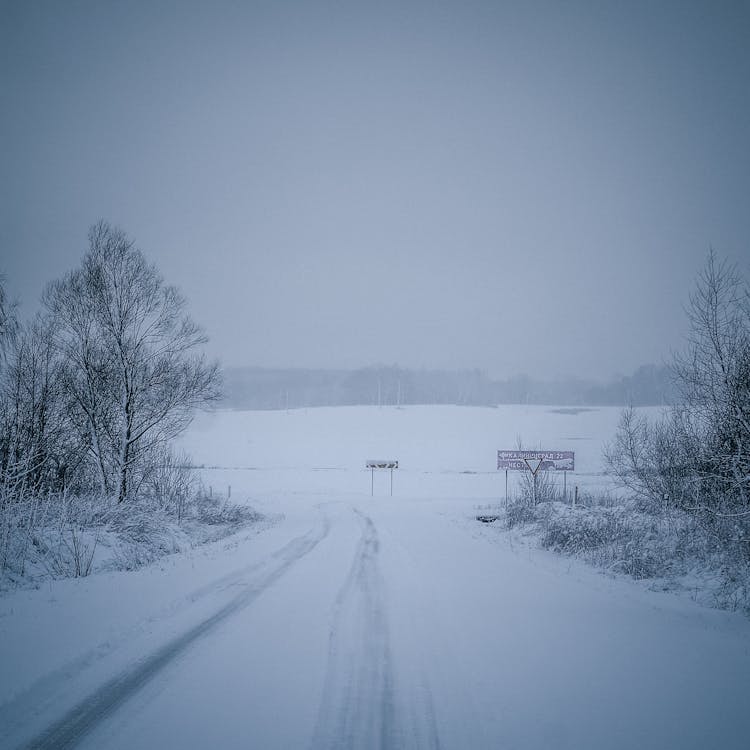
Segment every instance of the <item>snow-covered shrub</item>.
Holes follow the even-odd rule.
[[[129,514],[117,515],[110,523],[110,529],[113,533],[111,567],[118,569],[133,570],[150,563],[164,556],[190,547],[189,538],[163,510],[152,511]]]
[[[88,495],[79,496],[60,493],[49,505],[45,523],[35,531],[35,546],[39,563],[55,578],[76,577],[84,577],[90,574],[104,526],[106,511],[98,497]]]
[[[9,491],[0,488],[0,575],[12,579],[25,576],[30,561],[34,560],[39,531],[44,526],[51,500],[49,495],[41,497],[35,494],[17,490]]]
[[[732,561],[726,561],[722,569],[722,576],[720,584],[714,593],[715,604],[720,608],[734,610],[742,610],[750,615],[750,573],[746,565],[733,564]]]
[[[259,520],[262,516],[249,506],[230,503],[226,497],[208,495],[198,480],[191,479],[193,491],[179,500],[183,507],[179,513],[174,501],[165,503],[162,495],[151,495],[129,505],[115,504],[109,519],[109,527],[115,534],[114,552],[115,568],[134,569],[166,555],[225,536],[244,524]],[[184,476],[184,472],[177,470],[169,476]]]
[[[540,541],[544,547],[567,553],[575,553],[598,548],[606,544],[612,544],[628,536],[628,528],[622,513],[614,510],[595,508],[590,509],[580,508],[571,508],[557,504],[547,507],[542,515],[543,534]]]
[[[35,579],[41,577],[83,577],[91,572],[106,519],[106,511],[98,498],[50,492],[43,494],[15,492],[10,499],[0,496],[0,575],[8,582],[24,578]]]
[[[230,503],[228,498],[206,494],[204,490],[197,494],[195,502],[195,517],[204,524],[215,525],[225,524],[238,525],[260,519],[260,515],[250,506]]]
[[[146,475],[140,493],[161,509],[165,509],[177,517],[178,524],[187,513],[189,504],[194,500],[199,488],[199,483],[192,466],[190,457],[185,453],[176,454],[168,447],[164,447],[157,452],[153,462]]]
[[[563,495],[556,479],[555,472],[547,471],[538,471],[535,478],[531,471],[521,472],[519,479],[519,486],[516,495],[516,500],[532,505],[536,502],[537,504],[558,501],[563,499]]]
[[[598,505],[593,498],[588,498],[589,506],[580,505],[573,507],[559,502],[541,504],[533,508],[521,501],[509,505],[506,514],[506,527],[511,528],[525,526],[529,535],[536,536],[541,547],[563,554],[578,556],[590,563],[614,572],[621,572],[639,579],[671,575],[676,571],[678,541],[685,538],[678,533],[690,520],[686,514],[682,514],[679,522],[665,523],[650,515],[638,512],[630,502],[611,507],[612,497],[606,498]],[[691,551],[691,559],[695,559],[695,552]]]
[[[506,511],[505,518],[507,527],[511,528],[535,522],[537,518],[534,507],[525,500],[516,500],[508,504]]]
[[[226,536],[244,524],[260,520],[261,516],[249,506],[233,504],[223,497],[208,498],[198,481],[193,481],[194,492],[185,498],[180,517],[173,501],[165,503],[163,495],[145,494],[128,503],[118,503],[115,497],[103,498],[97,495],[77,495],[62,493],[37,494],[13,492],[10,500],[0,492],[0,589],[51,578],[82,577],[101,569],[135,569],[166,555]]]
[[[568,507],[558,503],[547,507],[541,518],[541,532],[540,541],[543,547],[567,554],[579,555],[590,562],[613,571],[621,572],[639,579],[656,577],[669,572],[669,551],[674,541],[667,536],[666,529],[660,529],[653,517],[640,513],[628,505],[613,508],[603,507]]]

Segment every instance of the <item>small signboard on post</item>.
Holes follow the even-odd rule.
[[[371,496],[374,495],[374,472],[376,469],[381,470],[390,470],[390,496],[393,496],[393,470],[398,468],[398,460],[368,460],[365,467],[371,469]]]
[[[506,482],[506,507],[508,498],[508,471],[531,471],[534,478],[534,489],[536,495],[536,479],[538,471],[562,471],[564,478],[564,492],[567,493],[567,471],[575,471],[575,451],[515,450],[497,450],[497,470],[504,469]]]

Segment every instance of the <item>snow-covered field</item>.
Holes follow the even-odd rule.
[[[0,747],[175,748],[746,748],[750,729],[746,700],[750,686],[750,624],[743,616],[699,607],[687,597],[651,591],[624,578],[607,577],[576,562],[511,542],[512,538],[475,522],[476,510],[504,497],[504,475],[494,470],[496,450],[524,446],[576,451],[576,471],[567,481],[593,491],[608,488],[601,464],[601,443],[615,431],[618,409],[573,411],[519,406],[493,409],[448,407],[342,408],[284,412],[221,412],[198,419],[183,442],[203,469],[205,483],[265,512],[269,521],[224,540],[131,573],[111,573],[51,583],[36,591],[18,591],[0,600]],[[391,499],[387,472],[376,474],[373,498],[366,459],[399,459]]]
[[[205,472],[206,481],[226,492],[227,486],[259,496],[296,493],[371,493],[371,475],[364,467],[367,459],[399,459],[399,468],[394,477],[394,494],[403,497],[505,498],[505,475],[496,471],[497,450],[518,448],[519,438],[526,449],[569,450],[576,451],[576,472],[568,475],[569,489],[574,484],[591,491],[612,487],[602,468],[602,443],[613,436],[622,410],[618,408],[569,408],[534,406],[501,406],[494,408],[443,406],[412,406],[404,408],[342,407],[284,411],[237,412],[225,411],[199,417],[182,443],[198,464],[216,468]],[[389,493],[389,477],[376,475],[376,494]],[[511,495],[519,475],[509,473]],[[652,408],[642,410],[653,415],[660,410]]]

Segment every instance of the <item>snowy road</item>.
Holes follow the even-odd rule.
[[[12,594],[1,619],[3,664],[15,671],[14,689],[5,691],[0,709],[0,746],[50,748],[579,748],[745,748],[750,729],[746,700],[750,686],[750,624],[740,616],[700,608],[688,600],[604,576],[546,553],[513,546],[506,536],[475,522],[472,502],[370,498],[359,495],[328,501],[307,495],[287,499],[284,519],[269,529],[162,568],[157,576],[144,571],[93,577],[75,598],[48,598],[45,591]],[[36,655],[33,639],[18,627],[34,612],[58,619],[50,652]]]

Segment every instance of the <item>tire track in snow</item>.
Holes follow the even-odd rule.
[[[169,603],[163,608],[144,620],[136,622],[117,634],[111,635],[94,647],[42,676],[25,689],[0,705],[0,748],[9,737],[18,735],[25,725],[31,724],[36,716],[53,709],[65,694],[65,686],[96,665],[129,644],[137,640],[143,633],[146,626],[168,622],[173,617],[180,615],[194,605],[209,597],[243,584],[249,576],[267,565],[267,559],[234,570]]]
[[[420,722],[414,722],[414,716],[407,718],[408,729],[399,719],[382,576],[378,564],[380,543],[373,520],[357,511],[362,523],[362,532],[348,576],[336,599],[329,644],[328,667],[316,726],[311,746],[312,750],[387,750],[393,748],[439,748],[434,718],[428,710]],[[429,697],[424,703],[431,708]]]
[[[265,590],[281,578],[289,569],[317,546],[328,534],[330,525],[326,518],[321,527],[294,539],[271,555],[256,577],[244,584],[244,590],[211,615],[161,647],[147,657],[108,681],[42,732],[30,742],[21,746],[29,750],[61,750],[74,747],[164,669],[199,640],[209,635],[217,626],[249,605]]]

